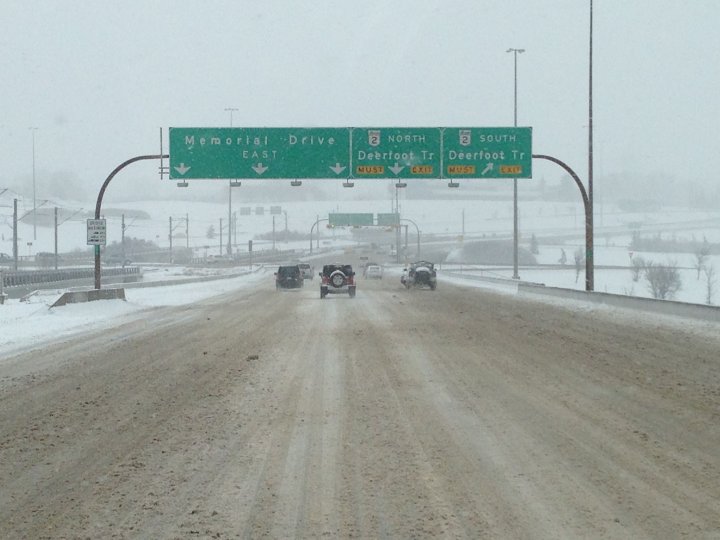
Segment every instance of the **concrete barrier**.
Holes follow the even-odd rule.
[[[599,292],[591,292],[580,290],[555,287],[548,287],[541,284],[508,279],[485,277],[454,272],[445,272],[452,277],[492,283],[517,284],[517,294],[528,296],[550,296],[622,308],[673,316],[720,322],[720,307],[707,305],[630,296]]]
[[[518,294],[525,295],[539,295],[560,297],[615,307],[650,312],[660,314],[720,322],[720,307],[707,305],[622,295],[599,292],[592,292],[570,289],[540,286],[536,284],[531,284],[520,282],[518,286]]]
[[[109,289],[96,289],[81,291],[65,292],[50,308],[63,306],[69,303],[77,303],[109,299],[118,299],[125,300],[125,290],[121,288],[119,289]]]

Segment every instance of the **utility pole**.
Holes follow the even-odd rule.
[[[172,263],[173,261],[173,252],[172,235],[173,231],[172,224],[172,218],[170,215],[169,220],[169,262]]]
[[[121,216],[121,243],[122,261],[123,267],[126,259],[125,236],[125,231],[126,227],[125,222],[125,217],[124,212]]]
[[[54,265],[56,271],[58,268],[58,209],[56,206],[54,209]]]
[[[223,221],[221,217],[219,220],[219,254],[222,255],[223,243],[223,237],[222,233],[223,227]]]
[[[233,226],[233,230],[234,248],[237,252],[237,224],[238,222],[237,211],[233,211],[232,220]]]
[[[13,251],[14,267],[14,271],[18,271],[18,233],[17,235],[18,227],[18,200],[14,198],[13,203],[14,210],[13,211]]]
[[[35,146],[35,132],[40,128],[34,127],[30,127],[32,135],[32,170],[33,192],[33,239],[36,240],[37,239],[36,230],[37,232],[36,195],[36,187]]]
[[[228,187],[228,230],[227,251],[227,255],[230,256],[232,255],[232,236],[231,232],[232,214],[232,182],[229,182]]]

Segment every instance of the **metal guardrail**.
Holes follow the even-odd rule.
[[[81,279],[93,278],[94,274],[94,268],[66,268],[68,269],[7,272],[2,272],[2,287],[9,289],[16,287],[23,287],[29,285],[38,285],[46,283],[53,283]],[[121,268],[105,268],[101,271],[103,276],[118,276],[135,275],[140,274],[140,268],[136,266]]]

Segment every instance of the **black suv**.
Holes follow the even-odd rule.
[[[287,288],[300,288],[304,286],[304,281],[302,273],[298,265],[279,266],[277,272],[275,272],[276,284],[276,289]]]
[[[355,274],[350,264],[330,264],[323,266],[323,271],[318,274],[321,278],[320,291],[320,298],[322,299],[328,294],[343,294],[347,293],[352,299],[356,294]]]

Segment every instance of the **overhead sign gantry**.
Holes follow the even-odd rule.
[[[405,127],[353,128],[170,128],[170,178],[176,180],[199,179],[305,179],[360,178],[423,179],[490,178],[532,178],[532,127],[411,128]]]

